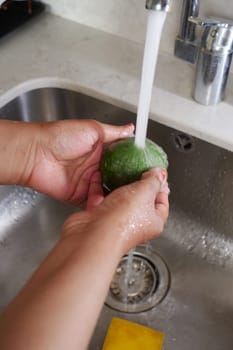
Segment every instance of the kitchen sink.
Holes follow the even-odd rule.
[[[169,159],[169,181],[171,189],[170,201],[171,205],[170,216],[162,236],[146,245],[137,247],[133,259],[143,259],[152,282],[148,282],[154,294],[161,291],[154,303],[144,308],[140,307],[141,301],[136,299],[131,302],[139,303],[139,308],[130,310],[108,300],[104,305],[88,350],[101,349],[110,322],[113,317],[121,317],[156,329],[165,333],[164,349],[169,350],[207,350],[232,350],[233,344],[233,185],[233,154],[225,150],[173,129],[149,120],[148,137],[160,144],[167,152]],[[17,186],[0,186],[0,309],[3,310],[27,280],[59,238],[62,225],[65,219],[76,209],[45,196],[30,189]],[[74,91],[56,88],[40,88],[25,93],[12,100],[0,109],[0,117],[5,119],[36,122],[41,121],[50,121],[69,118],[76,119],[90,118],[117,125],[135,121],[135,114],[115,106]],[[117,296],[115,283],[111,288],[111,297]]]

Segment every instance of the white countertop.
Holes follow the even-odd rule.
[[[21,28],[0,40],[0,107],[21,93],[32,89],[46,86],[53,87],[64,87],[79,91],[125,108],[131,111],[136,111],[138,100],[143,51],[143,47],[130,41],[48,14],[43,14]],[[151,110],[151,118],[161,123],[191,134],[202,139],[227,149],[233,151],[233,80],[230,76],[227,92],[226,100],[214,107],[201,106],[191,99],[191,86],[193,81],[194,67],[167,54],[163,53],[159,59],[152,99]]]

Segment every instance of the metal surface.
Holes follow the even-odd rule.
[[[196,25],[188,20],[190,16],[195,17],[199,16],[200,0],[183,0],[181,17],[179,33],[176,38],[175,43],[175,55],[180,58],[191,63],[195,63],[197,59],[198,52],[198,48],[196,42]]]
[[[194,138],[195,147],[192,152],[181,152],[174,144],[175,130],[149,120],[148,136],[162,146],[167,152],[169,159],[169,181],[171,189],[171,210],[169,219],[162,236],[151,242],[151,246],[165,261],[170,271],[171,281],[169,291],[161,303],[149,311],[136,314],[125,314],[104,306],[88,350],[100,350],[112,317],[116,316],[128,319],[165,332],[165,350],[172,350],[232,350],[233,336],[233,219],[233,154],[220,148]],[[74,209],[29,190],[19,187],[0,187],[0,305],[2,310],[15,295],[58,239],[63,221]],[[69,118],[95,118],[104,122],[119,124],[135,121],[134,114],[97,100],[74,92],[56,89],[40,89],[25,94],[6,105],[0,112],[1,117],[14,120],[41,121]]]
[[[196,40],[196,26],[188,20],[190,16],[194,17],[198,17],[199,14],[200,2],[199,0],[183,0],[182,10],[181,17],[179,34],[178,37],[185,41],[190,41],[192,42]]]
[[[214,105],[220,102],[224,97],[226,87],[232,59],[233,45],[233,22],[222,19],[211,19],[191,18],[190,21],[205,28],[202,36],[197,64],[193,96],[196,101],[204,105]]]
[[[168,291],[170,283],[170,275],[167,266],[161,257],[149,245],[138,246],[135,251],[128,255],[123,257],[113,277],[108,296],[106,300],[107,305],[118,311],[130,313],[135,313],[149,310],[161,302],[166,295]]]
[[[197,25],[204,27],[204,31],[201,39],[201,43],[200,48],[202,52],[207,52],[210,54],[226,55],[233,52],[233,22],[222,19],[223,20],[217,19],[210,19],[192,18],[188,19]]]
[[[232,59],[233,45],[233,22],[225,19],[217,18],[199,18],[199,0],[183,0],[183,9],[181,17],[181,23],[180,32],[175,41],[175,55],[178,57],[191,63],[196,63],[196,71],[193,92],[193,98],[199,103],[205,105],[215,105],[224,99],[224,96]],[[204,30],[200,41],[196,40],[196,26],[202,26]]]
[[[146,8],[150,10],[161,11],[165,11],[165,12],[169,11],[170,6],[171,2],[171,0],[146,0]]]
[[[214,54],[205,52],[201,50],[199,54],[197,63],[195,79],[194,84],[193,96],[194,100],[203,105],[215,105],[220,102],[224,99],[227,82],[228,77],[232,60],[232,53],[223,55]]]

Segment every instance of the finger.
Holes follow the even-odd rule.
[[[134,125],[131,123],[126,125],[120,126],[115,126],[101,123],[103,134],[103,142],[108,143],[108,142],[112,142],[119,139],[133,136],[134,129]]]
[[[82,174],[79,179],[79,180],[71,197],[70,196],[70,201],[73,205],[81,207],[85,207],[85,206],[84,202],[87,200],[90,183],[92,175],[97,171],[99,167],[99,163],[95,163],[91,165],[87,167],[87,168]]]
[[[165,169],[155,168],[143,174],[142,179],[143,181],[147,181],[150,187],[151,193],[153,197],[153,204],[155,207],[156,212],[162,220],[164,224],[165,223],[167,219],[169,211],[169,205],[168,196],[170,191],[168,185],[166,181],[167,177],[167,172]]]
[[[169,196],[170,192],[170,189],[168,184],[167,181],[161,186],[160,192],[164,192],[168,194]]]
[[[90,183],[92,175],[99,169],[99,160],[101,156],[102,150],[102,146],[99,142],[96,146],[95,150],[92,152],[87,160],[86,161],[84,156],[83,160],[84,159],[81,163],[81,166],[79,161],[77,165],[73,165],[78,169],[76,169],[77,173],[71,173],[73,181],[76,182],[76,177],[78,182],[77,182],[73,193],[70,198],[70,202],[75,205],[79,205],[84,203],[83,202],[87,200]]]
[[[159,215],[162,220],[164,224],[167,220],[169,212],[169,198],[168,200],[169,193],[170,191],[168,186],[164,186],[164,190],[163,188],[158,194],[155,201],[155,208],[157,215]]]
[[[92,175],[90,182],[90,187],[89,187],[87,203],[86,209],[88,210],[92,210],[94,209],[101,204],[104,198],[102,187],[102,185],[101,176],[99,170]]]
[[[167,175],[167,170],[163,168],[155,168],[155,172],[156,172],[159,179],[161,183],[161,189],[163,188],[167,181],[168,173]]]
[[[161,188],[163,185],[167,175],[166,170],[164,171],[163,169],[155,168],[146,172],[142,175],[141,180],[143,183],[147,183],[148,192],[149,190],[151,194],[151,197],[152,195],[154,201]]]

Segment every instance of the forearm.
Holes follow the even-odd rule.
[[[0,349],[5,350],[16,349],[20,350],[31,349],[37,350],[50,349],[62,350],[66,348],[70,350],[81,350],[86,349],[107,293],[109,284],[122,253],[121,243],[118,235],[109,232],[90,232],[78,241],[76,237],[68,237],[60,241],[49,256],[15,300],[8,308],[0,319]]]
[[[27,181],[33,168],[34,160],[38,143],[40,124],[27,123],[14,121],[1,120],[0,123],[0,184],[19,184],[24,185]]]

